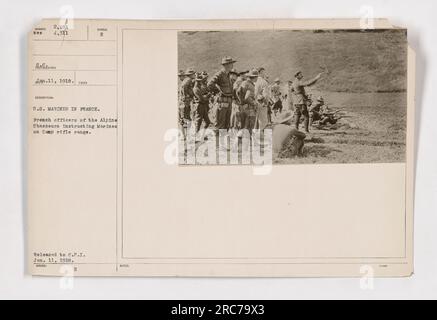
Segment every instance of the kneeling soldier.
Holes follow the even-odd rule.
[[[320,96],[317,100],[316,104],[310,108],[309,114],[310,120],[310,124],[308,125],[312,126],[313,122],[318,121],[321,119],[321,108],[324,104],[324,100],[323,97]]]

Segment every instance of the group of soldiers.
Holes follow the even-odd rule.
[[[294,126],[298,131],[303,117],[304,131],[309,132],[310,124],[316,121],[321,124],[325,124],[335,121],[329,109],[325,104],[323,97],[319,97],[314,105],[312,100],[307,94],[305,88],[314,85],[321,77],[323,73],[318,74],[315,78],[306,81],[301,71],[295,73],[294,79],[289,81],[286,95],[282,93],[281,80],[276,78],[271,85],[263,67],[245,71],[239,72],[233,67],[237,61],[230,57],[224,57],[221,62],[223,68],[210,78],[206,71],[197,72],[191,68],[178,74],[180,82],[179,87],[179,123],[181,127],[185,128],[192,126],[197,133],[202,127],[207,128],[212,125],[217,129],[246,129],[250,131],[254,129],[264,129],[275,121],[285,109],[292,112],[294,119]],[[210,106],[214,106],[214,115],[210,118]]]

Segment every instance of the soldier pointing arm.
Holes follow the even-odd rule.
[[[315,78],[305,81],[304,80],[303,73],[300,71],[295,74],[295,80],[292,85],[294,93],[295,120],[296,130],[299,130],[300,119],[303,115],[304,121],[305,132],[309,133],[309,115],[307,106],[308,98],[305,88],[306,87],[314,85],[321,77],[323,73],[319,73]]]

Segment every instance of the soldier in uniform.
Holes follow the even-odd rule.
[[[183,102],[184,106],[184,110],[183,115],[185,122],[189,122],[191,119],[191,105],[193,101],[194,95],[193,90],[194,84],[195,72],[194,70],[190,68],[185,72],[185,76],[186,76],[181,85],[181,98]]]
[[[209,119],[208,113],[209,109],[209,101],[210,95],[204,82],[204,78],[202,74],[197,74],[195,80],[195,84],[193,89],[194,99],[192,106],[192,118],[194,122],[195,128],[195,133],[199,132],[200,128],[201,128],[202,122],[205,122],[205,129],[208,128],[211,123]]]
[[[273,113],[274,111],[275,117],[278,113],[282,112],[283,107],[282,105],[281,94],[282,96],[281,89],[281,85],[280,87],[281,82],[279,78],[277,78],[271,88],[272,108]]]
[[[255,95],[258,106],[257,110],[257,114],[256,127],[261,129],[267,126],[271,121],[271,107],[270,109],[271,99],[269,87],[268,77],[266,74],[265,68],[262,67],[258,69],[259,75],[255,84]],[[262,103],[258,103],[258,101],[262,101]],[[265,99],[260,99],[261,96]]]
[[[258,73],[259,75],[256,81],[255,86],[255,96],[257,97],[261,95],[265,97],[268,97],[269,95],[268,88],[269,84],[267,80],[266,79],[267,77],[265,73],[265,68],[262,67],[258,69]]]
[[[230,123],[230,128],[238,130],[242,129],[241,109],[242,109],[241,101],[237,94],[237,92],[243,81],[240,73],[233,69],[231,72],[232,77],[233,89],[233,96],[232,109]]]
[[[244,71],[239,73],[237,80],[234,82],[233,86],[234,94],[233,113],[231,116],[231,128],[238,129],[243,129],[245,126],[245,118],[246,114],[244,111],[245,106],[244,103],[244,98],[245,94],[244,90],[240,89],[245,81],[247,80],[247,75],[250,71]]]
[[[185,78],[185,72],[182,70],[180,70],[178,74],[179,83],[178,84],[178,122],[181,129],[184,125],[184,103],[182,99],[181,90],[181,86]]]
[[[339,118],[336,117],[338,111],[336,112],[332,111],[327,105],[323,103],[320,108],[320,116],[321,118],[319,122],[321,124],[319,125],[335,124],[338,122]]]
[[[232,108],[233,92],[233,85],[231,79],[231,71],[233,68],[233,66],[236,61],[230,57],[224,57],[221,63],[223,68],[215,74],[208,82],[208,90],[213,93],[218,93],[217,101],[218,105],[217,110],[217,114],[216,118],[217,124],[216,123],[217,129],[229,129],[230,125],[230,121]]]
[[[247,73],[248,75],[249,71],[238,72],[238,76],[237,78],[233,84],[234,91],[236,91],[247,78]]]
[[[242,102],[243,106],[244,128],[249,130],[250,132],[254,129],[256,125],[257,113],[257,103],[255,93],[255,85],[257,81],[259,75],[258,71],[254,69],[247,76],[248,79],[243,82],[240,87],[237,91],[237,97],[243,97]]]
[[[302,115],[304,118],[304,122],[305,132],[309,134],[309,115],[307,105],[308,101],[308,97],[305,88],[314,85],[321,77],[322,73],[318,74],[315,78],[307,81],[304,80],[303,73],[300,71],[295,74],[295,80],[292,86],[294,91],[295,125],[296,130],[299,130],[299,126],[301,117]]]
[[[271,101],[262,95],[259,95],[256,100],[257,106],[257,111],[256,124],[255,128],[263,130],[264,129],[272,122],[270,111]]]

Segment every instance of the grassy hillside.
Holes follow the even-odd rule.
[[[347,92],[397,92],[406,90],[407,56],[407,45],[406,32],[402,30],[389,30],[382,32],[345,32],[284,31],[206,32],[179,32],[179,69],[184,69],[192,67],[200,71],[206,70],[211,74],[220,69],[220,61],[223,56],[230,55],[239,61],[235,66],[239,70],[245,70],[261,66],[265,67],[271,80],[278,77],[285,81],[293,78],[293,74],[298,70],[302,70],[307,78],[314,76],[326,67],[330,72],[317,84],[317,89],[328,91]]]

